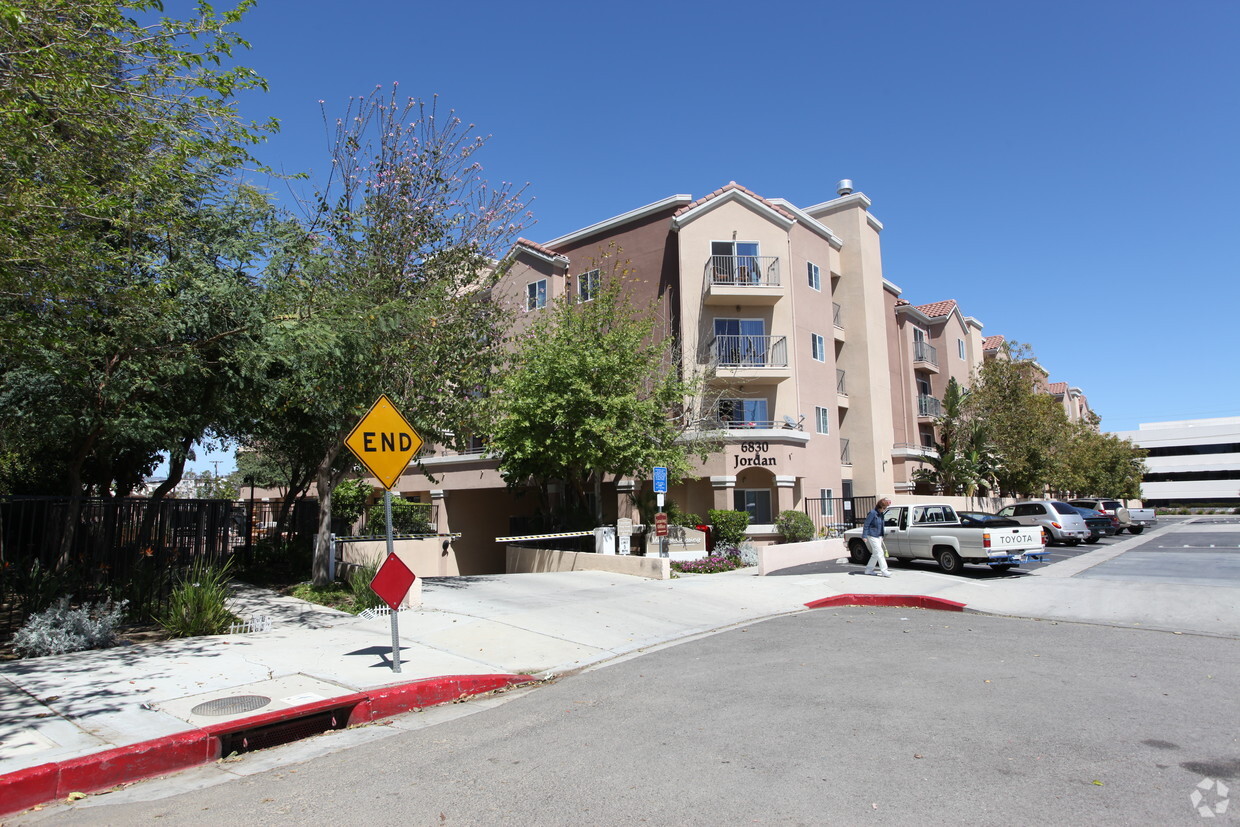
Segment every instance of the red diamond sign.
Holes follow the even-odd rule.
[[[395,553],[390,553],[377,571],[370,584],[371,590],[383,600],[392,610],[396,611],[416,579],[416,575],[407,566]]]

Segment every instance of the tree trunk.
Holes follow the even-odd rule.
[[[343,447],[343,439],[335,441],[319,463],[316,473],[316,483],[319,502],[319,516],[314,548],[312,572],[314,586],[327,586],[331,581],[330,571],[331,495],[335,487],[343,478],[347,472],[347,467],[339,469],[333,468]]]

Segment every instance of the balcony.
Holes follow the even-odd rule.
[[[846,466],[850,466],[853,464],[851,459],[850,450],[850,441],[846,438],[841,438],[840,442],[841,450],[840,457],[841,465]]]
[[[846,341],[844,327],[842,321],[842,309],[840,303],[833,303],[833,328],[835,341],[840,342]]]
[[[716,255],[708,257],[704,270],[704,303],[710,305],[774,305],[785,294],[780,279],[779,258],[766,256],[737,256]]]
[[[915,341],[913,344],[913,368],[927,371],[933,373],[939,373],[939,362],[936,348],[923,341]]]
[[[935,458],[939,455],[934,448],[911,443],[894,443],[891,455],[895,458],[918,459]]]
[[[936,418],[942,416],[942,408],[940,400],[930,395],[924,394],[919,394],[918,399],[918,416],[925,418]]]
[[[846,372],[841,369],[836,369],[837,381],[836,385],[837,391],[837,403],[839,407],[849,407],[849,401],[846,386]]]
[[[792,376],[787,357],[787,342],[785,336],[742,335],[718,335],[711,344],[711,357],[717,378],[726,380],[741,379],[754,381],[760,384],[770,384],[777,383]]]

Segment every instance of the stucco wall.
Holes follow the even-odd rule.
[[[759,563],[759,576],[764,576],[772,572],[797,566],[838,559],[847,555],[843,539],[834,538],[795,543],[765,545],[757,548]]]
[[[509,545],[507,549],[507,559],[506,572],[510,574],[519,573],[563,572],[574,571],[601,571],[662,580],[670,578],[670,559],[666,558],[602,554],[541,549]]]

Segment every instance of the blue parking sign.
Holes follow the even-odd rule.
[[[666,467],[655,467],[653,470],[653,491],[656,493],[667,493],[668,487],[668,472]]]

